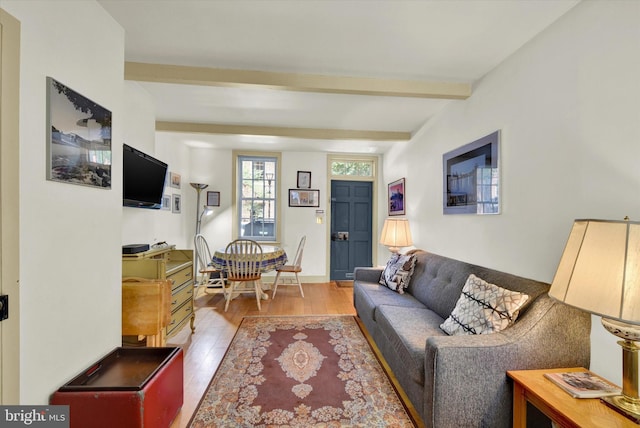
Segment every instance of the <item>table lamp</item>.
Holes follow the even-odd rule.
[[[623,377],[622,395],[601,398],[606,404],[638,423],[640,419],[640,398],[638,394],[638,352],[640,348],[635,342],[640,340],[640,222],[630,222],[626,217],[624,221],[594,220],[575,220],[548,295],[564,303],[602,317],[601,322],[606,330],[623,339],[617,343],[622,347]]]
[[[400,247],[404,247],[413,245],[408,219],[402,218],[387,218],[384,223],[379,243],[388,247],[390,252],[394,253],[398,253]]]

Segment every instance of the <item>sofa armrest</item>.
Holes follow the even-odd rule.
[[[446,336],[431,337],[426,341],[425,364],[425,377],[431,384],[425,384],[424,408],[425,422],[428,426],[479,426],[510,427],[512,415],[512,387],[506,376],[506,370],[537,369],[559,367],[589,367],[590,343],[590,316],[586,313],[554,301],[545,294],[536,299],[515,324],[502,332],[484,335]]]
[[[374,267],[356,267],[354,270],[354,280],[358,281],[378,283],[383,270],[382,268]]]

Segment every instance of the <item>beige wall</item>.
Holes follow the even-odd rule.
[[[416,246],[433,252],[548,282],[552,279],[573,221],[577,218],[640,219],[640,101],[640,3],[632,1],[586,1],[577,6],[476,84],[471,98],[465,101],[451,102],[445,111],[426,124],[408,144],[395,147],[385,158],[385,181],[407,176],[407,212]],[[499,216],[442,215],[442,154],[499,129],[503,131],[500,157],[502,212]],[[603,331],[599,317],[594,317],[592,332],[592,369],[615,381],[621,382],[621,352],[613,336]]]
[[[26,1],[3,0],[2,7],[21,22],[20,129],[20,325],[21,330],[20,369],[20,402],[24,404],[46,404],[52,392],[97,359],[120,344],[121,303],[120,238],[118,232],[122,226],[120,155],[123,128],[122,121],[124,46],[124,31],[97,3],[72,1]],[[111,111],[113,115],[113,145],[114,159],[112,189],[108,190],[49,181],[45,179],[47,129],[46,122],[46,76],[51,76]]]

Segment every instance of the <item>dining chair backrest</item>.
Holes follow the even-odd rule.
[[[306,235],[301,238],[301,239],[299,243],[297,251],[295,256],[293,265],[297,267],[301,267],[303,252],[306,241]]]
[[[200,266],[199,270],[205,270],[210,264],[212,259],[210,250],[207,242],[203,235],[197,234],[194,238],[194,245],[196,253]]]
[[[256,241],[245,239],[237,239],[228,244],[225,250],[225,256],[227,268],[228,279],[231,281],[252,281],[260,278],[261,274],[261,264],[263,257],[262,247]]]

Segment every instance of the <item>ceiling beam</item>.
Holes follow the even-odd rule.
[[[334,129],[304,128],[243,125],[201,123],[156,121],[156,131],[163,132],[201,133],[208,134],[243,135],[272,136],[306,139],[329,140],[355,140],[378,141],[408,141],[411,137],[411,132],[381,131]]]
[[[381,96],[447,99],[467,99],[471,94],[471,84],[467,83],[422,81],[324,75],[213,68],[131,62],[125,62],[125,79],[135,81],[211,86],[250,86],[293,91]]]

